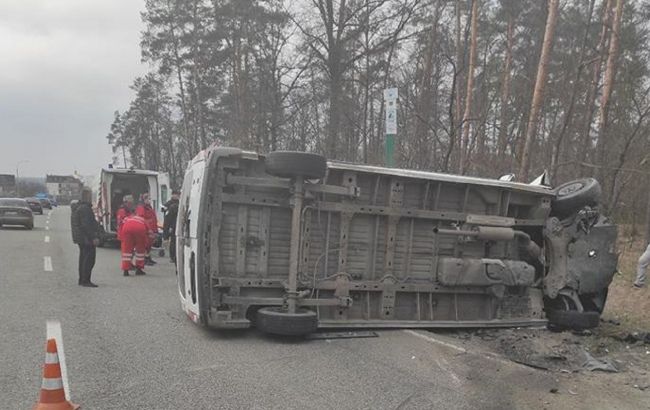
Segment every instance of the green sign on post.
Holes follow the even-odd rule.
[[[386,106],[386,118],[385,127],[386,131],[385,150],[386,156],[385,165],[388,167],[394,167],[395,165],[394,161],[395,143],[395,139],[397,135],[397,103],[398,93],[397,88],[384,89],[384,98]]]

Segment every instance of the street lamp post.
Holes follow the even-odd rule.
[[[18,178],[19,180],[19,168],[20,164],[30,162],[27,160],[21,160],[17,162],[16,167],[16,196],[19,197],[20,197],[20,188]]]

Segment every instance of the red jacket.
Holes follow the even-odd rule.
[[[142,217],[145,221],[145,223],[150,233],[156,234],[158,231],[158,225],[156,212],[154,210],[150,205],[144,204],[140,204],[136,209],[136,215]]]
[[[134,214],[133,212],[124,206],[123,206],[118,209],[118,210],[116,214],[117,230],[117,236],[118,240],[121,240],[121,233],[122,227],[124,223],[125,218],[126,218]]]

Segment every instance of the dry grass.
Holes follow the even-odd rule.
[[[621,321],[622,326],[630,330],[644,329],[650,331],[650,289],[646,287],[642,289],[636,289],[632,286],[635,276],[637,262],[638,258],[644,250],[644,239],[638,236],[634,237],[630,235],[630,227],[625,225],[620,227],[619,232],[618,250],[620,254],[619,259],[618,272],[615,276],[612,284],[609,289],[609,294],[604,315],[605,319],[615,318]]]

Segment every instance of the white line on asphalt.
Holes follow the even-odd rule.
[[[404,332],[420,338],[427,340],[427,341],[451,348],[460,352],[465,353],[468,351],[465,348],[440,340],[413,330],[407,329],[403,330]]]
[[[50,256],[45,256],[44,259],[44,270],[47,271],[53,271],[52,261]]]
[[[45,230],[49,230],[49,226],[47,226],[46,225]]]
[[[449,375],[455,383],[459,386],[463,384],[461,380],[458,376],[454,371],[450,369],[449,363],[443,358],[439,359],[441,360],[435,360],[438,367],[448,373]]]
[[[50,237],[49,236],[45,236],[44,238],[44,242],[47,243],[51,242],[50,241]]]
[[[49,320],[46,323],[47,339],[53,338],[56,340],[57,348],[61,371],[63,384],[66,400],[70,401],[70,391],[67,372],[62,334],[61,325],[59,321]]]
[[[419,337],[428,341],[434,343],[451,348],[458,351],[462,353],[470,353],[464,348],[432,337],[406,328],[403,332]],[[497,362],[504,365],[511,366],[521,366],[522,368],[526,367],[526,366],[501,357],[495,353],[482,351],[473,351],[471,353],[486,359]]]

